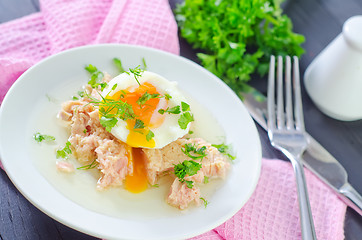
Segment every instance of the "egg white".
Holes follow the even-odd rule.
[[[160,113],[158,113],[158,109],[165,109],[174,107],[178,105],[181,106],[181,102],[187,103],[186,99],[177,87],[177,83],[169,81],[163,77],[155,73],[147,71],[143,71],[141,76],[136,79],[142,84],[147,82],[153,85],[161,95],[169,94],[172,98],[168,100],[161,98],[157,107],[153,114],[151,119],[159,117]],[[181,129],[178,123],[178,120],[181,114],[172,114],[164,113],[165,117],[164,121],[159,127],[155,128],[150,127],[150,129],[154,134],[155,148],[161,148],[181,137],[182,137],[188,133],[191,123],[189,123],[186,129]],[[139,86],[132,73],[122,73],[111,80],[103,91],[102,96],[104,97],[108,95],[110,96],[122,90],[127,89],[131,92],[135,90]],[[118,118],[117,124],[112,128],[111,132],[115,137],[124,142],[127,143],[127,138],[130,132],[127,128],[127,122]],[[112,89],[116,83],[117,85],[113,91]]]

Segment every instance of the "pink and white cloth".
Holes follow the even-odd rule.
[[[179,55],[179,46],[177,32],[177,26],[168,2],[164,0],[62,0],[40,0],[41,12],[37,13],[12,21],[0,25],[0,103],[10,87],[19,76],[31,66],[46,57],[67,49],[79,46],[102,43],[124,43],[147,46],[170,52]],[[269,160],[263,159],[260,180],[253,195],[243,208],[234,216],[223,224],[208,232],[193,238],[195,240],[243,239],[250,240],[266,239],[287,240],[301,239],[297,196],[293,171],[290,163],[279,160]],[[324,239],[337,240],[344,239],[344,221],[346,206],[335,194],[310,172],[306,169],[306,175],[312,210],[318,239]]]

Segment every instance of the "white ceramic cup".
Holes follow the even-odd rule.
[[[304,76],[304,82],[307,92],[316,105],[322,112],[331,117],[339,120],[350,121],[362,119],[362,15],[358,15],[350,18],[344,23],[342,32],[318,55],[308,67]]]

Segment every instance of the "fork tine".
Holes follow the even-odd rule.
[[[292,104],[292,100],[291,79],[291,60],[290,56],[286,56],[285,69],[285,83],[286,103],[286,121],[287,129],[291,129],[294,127],[293,116]]]
[[[267,120],[268,125],[268,129],[275,129],[275,95],[274,91],[275,83],[275,57],[272,55],[270,59],[269,73],[268,78],[268,91],[267,95],[268,113],[268,122]]]
[[[295,107],[294,112],[295,110],[296,129],[304,131],[305,130],[304,123],[301,94],[300,83],[299,66],[299,62],[297,57],[295,55],[293,58],[293,81],[294,85],[295,103]]]
[[[280,129],[284,128],[285,124],[284,113],[284,108],[283,85],[283,58],[282,56],[278,56],[277,73],[277,125],[278,129]]]

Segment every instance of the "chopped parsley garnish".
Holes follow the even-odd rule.
[[[108,118],[103,116],[100,118],[100,122],[103,127],[105,127],[106,131],[111,132],[111,129],[116,125],[118,121],[117,118],[113,117]]]
[[[121,73],[125,72],[125,70],[122,65],[121,60],[117,58],[113,58],[113,62],[119,71]]]
[[[110,132],[113,127],[117,124],[118,120],[118,118],[124,120],[130,119],[134,119],[135,115],[134,113],[131,105],[127,103],[120,100],[117,101],[112,99],[106,98],[105,98],[100,94],[102,100],[99,100],[91,96],[87,95],[91,100],[90,104],[91,103],[99,107],[100,118],[100,122],[102,126],[106,128],[106,130]]]
[[[184,179],[186,175],[190,176],[194,175],[201,169],[202,165],[201,163],[198,163],[192,160],[188,161],[189,160],[186,160],[181,163],[176,165],[174,165],[174,173],[176,177],[178,177],[180,182],[182,183],[186,182],[186,184],[188,188],[192,188],[193,186],[193,181],[188,181]]]
[[[40,142],[45,141],[49,142],[51,141],[55,141],[55,137],[49,135],[41,134],[38,132],[34,134],[33,137],[35,141]]]
[[[181,107],[183,112],[190,111],[190,105],[184,102],[181,102]]]
[[[154,184],[150,186],[153,187],[158,188],[159,186],[159,184]]]
[[[199,198],[203,201],[204,205],[205,209],[209,203],[207,200],[202,197]]]
[[[206,146],[203,146],[199,148],[196,147],[195,144],[187,143],[189,144],[185,144],[183,148],[181,148],[182,152],[189,157],[195,160],[198,159],[203,159],[206,155]],[[194,154],[191,154],[192,153]]]
[[[166,93],[165,95],[165,99],[168,100],[172,98],[172,96]]]
[[[74,97],[73,95],[72,100],[79,100],[79,98],[75,96]]]
[[[144,58],[142,58],[143,69],[146,70],[147,70],[147,66],[146,62]]]
[[[180,117],[178,120],[179,125],[181,129],[186,129],[189,123],[193,121],[194,121],[194,119],[193,115],[189,112],[184,112]]]
[[[140,68],[140,65],[138,66],[137,67],[132,69],[130,68],[129,67],[129,72],[133,74],[135,79],[139,85],[141,85],[138,79],[138,78],[142,76],[142,74],[144,71],[144,70]],[[126,73],[130,74],[127,72],[126,72]]]
[[[213,147],[217,148],[219,152],[227,156],[232,160],[236,159],[236,156],[234,156],[229,153],[229,148],[231,148],[227,145],[223,144],[212,144]]]
[[[149,141],[154,137],[154,134],[150,129],[146,136],[146,140]]]
[[[93,160],[94,161],[90,164],[80,167],[76,168],[79,170],[89,170],[94,168],[98,166],[99,165],[97,161],[95,160],[97,159]]]
[[[161,114],[164,114],[165,112],[171,114],[179,114],[181,113],[180,108],[180,107],[178,104],[177,106],[170,108],[165,109],[167,110],[161,109],[160,109],[157,111]]]
[[[145,128],[144,122],[142,120],[138,119],[136,119],[134,127],[134,129],[141,129]]]
[[[83,133],[87,133],[87,129],[85,129],[84,128]]]
[[[208,176],[204,176],[204,182],[203,180],[204,184],[207,184],[209,181],[209,177]]]
[[[68,155],[71,154],[72,154],[72,152],[71,147],[70,149],[71,143],[68,141],[67,140],[65,147],[63,149],[59,150],[57,150],[56,154],[56,158],[64,158],[64,159],[68,158]]]
[[[89,64],[89,65],[85,67],[85,71],[86,70],[91,74],[92,74],[98,71],[97,67],[96,67],[91,64]]]
[[[102,91],[107,85],[107,83],[103,82],[103,83],[101,82],[104,76],[105,75],[94,66],[90,64],[84,68],[91,74],[91,77],[88,83],[92,88],[97,88],[99,85],[101,88]]]
[[[160,94],[154,93],[156,94],[150,94],[147,92],[145,92],[136,102],[137,104],[141,106],[142,105],[143,105],[149,100],[153,98],[160,98]]]
[[[112,91],[116,89],[118,85],[117,83],[113,85],[111,89]]]
[[[194,132],[190,130],[188,133],[189,135],[190,133],[190,135],[194,133]]]

